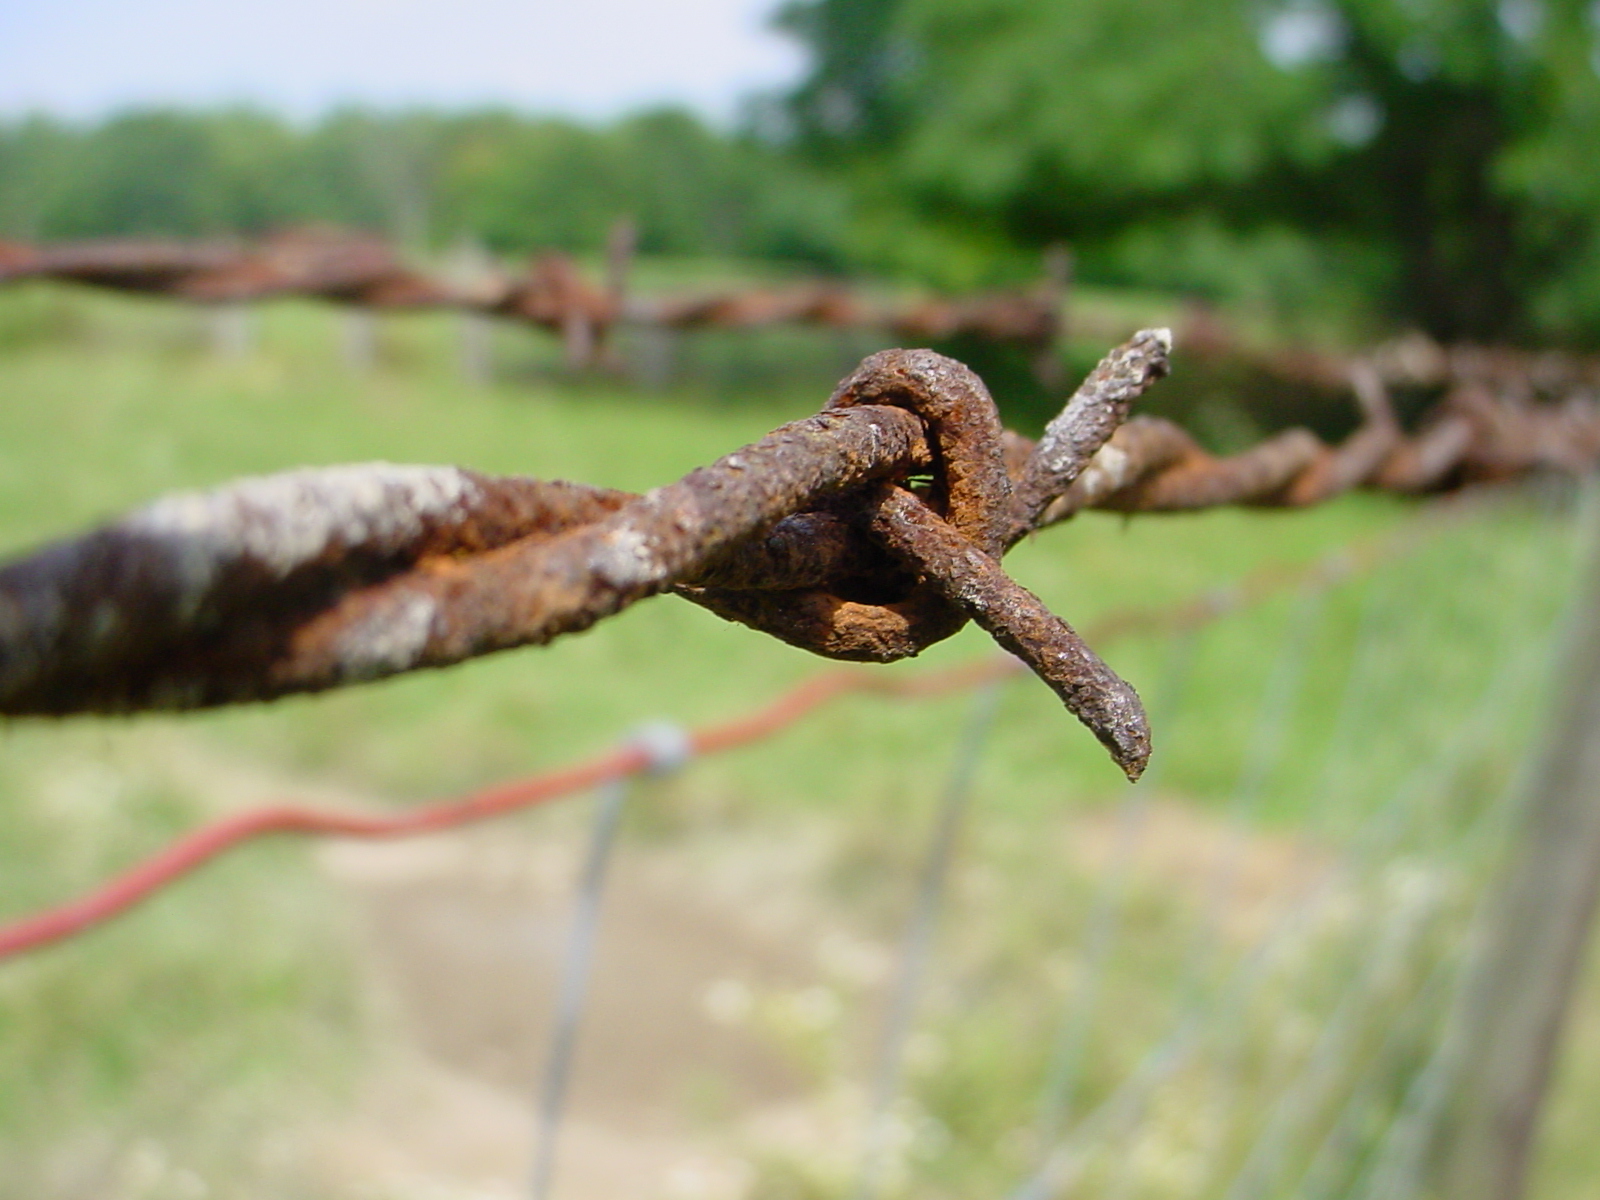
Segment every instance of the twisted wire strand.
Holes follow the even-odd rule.
[[[652,297],[628,295],[627,278],[637,244],[637,230],[622,220],[608,234],[604,279],[593,283],[565,253],[541,252],[519,273],[500,273],[483,260],[431,274],[408,265],[392,245],[372,234],[319,226],[286,229],[255,242],[116,238],[47,244],[0,241],[0,283],[50,279],[209,304],[232,304],[294,295],[368,309],[448,309],[506,318],[545,329],[564,338],[573,364],[586,367],[602,359],[611,331],[621,325],[667,330],[754,329],[790,323],[836,329],[871,329],[908,343],[970,337],[1046,352],[1070,325],[1080,338],[1120,339],[1127,328],[1092,310],[1067,312],[1068,271],[1046,264],[1045,278],[1033,288],[958,297],[889,302],[837,282],[815,282]],[[1600,358],[1557,350],[1464,344],[1441,345],[1417,330],[1389,340],[1360,355],[1302,343],[1262,346],[1204,307],[1190,307],[1177,322],[1180,343],[1198,359],[1240,364],[1278,381],[1332,391],[1344,389],[1354,369],[1370,369],[1386,386],[1457,392],[1521,404],[1538,395],[1561,402],[1600,391]],[[1041,377],[1056,375],[1060,365],[1043,352],[1035,362]]]
[[[632,251],[614,232],[606,281],[590,282],[568,255],[552,252],[540,253],[520,275],[478,270],[468,278],[429,274],[407,265],[391,245],[375,236],[315,228],[286,231],[252,244],[151,239],[105,239],[54,244],[0,243],[0,284],[28,279],[50,279],[207,304],[234,303],[295,296],[372,309],[451,309],[503,317],[545,329],[583,347],[582,362],[591,362],[613,328],[622,324],[674,330],[750,329],[782,324],[802,324],[838,329],[877,329],[901,340],[922,341],[963,336],[1036,347],[1051,346],[1061,329],[1059,294],[1050,288],[898,303],[874,301],[855,289],[828,283],[734,290],[697,296],[629,297],[624,282]]]
[[[459,468],[375,464],[296,471],[164,498],[113,523],[0,567],[0,715],[196,708],[322,690],[558,638],[666,591],[829,658],[881,662],[911,656],[974,620],[1035,671],[1135,779],[1149,757],[1149,728],[1137,696],[1072,628],[1004,572],[999,556],[1020,538],[1091,507],[1136,514],[1229,505],[1305,507],[1357,486],[1418,493],[1549,470],[1576,471],[1600,458],[1600,408],[1510,406],[1442,412],[1413,435],[1401,430],[1374,372],[1353,379],[1364,422],[1336,447],[1294,429],[1231,457],[1212,457],[1173,423],[1126,416],[1136,397],[1168,372],[1169,333],[1151,329],[1116,349],[1094,370],[1037,443],[1003,430],[983,383],[958,363],[928,351],[887,351],[867,358],[825,408],[644,496],[572,483],[484,475]]]

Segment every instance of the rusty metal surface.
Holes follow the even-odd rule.
[[[167,295],[200,303],[237,302],[293,295],[373,307],[450,306],[472,302],[474,298],[406,268],[391,246],[381,239],[337,230],[312,228],[291,230],[249,245],[230,241],[194,242],[148,239],[110,239],[37,246],[9,243],[0,245],[0,282],[28,278],[50,278],[123,291]]]
[[[150,239],[111,239],[29,248],[13,245],[5,257],[11,261],[9,271],[0,266],[0,278],[45,277],[141,293],[172,293],[187,279],[207,271],[221,269],[239,258],[240,248],[228,242],[186,242]]]
[[[1028,454],[1013,466],[1019,474],[1006,541],[1008,545],[1036,527],[1045,509],[1071,486],[1118,427],[1126,421],[1132,404],[1148,387],[1168,373],[1172,341],[1170,330],[1143,331],[1100,362],[1070,399],[1060,415],[1048,424],[1038,445],[1029,449],[1022,438],[1014,440],[1014,455]]]
[[[894,338],[920,342],[967,336],[1022,345],[1047,346],[1055,342],[1061,327],[1059,297],[1048,293],[1019,291],[952,299],[923,299],[900,304],[874,303],[843,285],[811,283],[779,288],[753,289],[700,296],[635,301],[626,308],[626,320],[673,329],[729,328],[746,329],[782,324],[807,324],[839,329],[856,328],[880,329]]]
[[[1510,400],[1563,397],[1577,390],[1600,391],[1600,357],[1559,350],[1531,350],[1507,346],[1443,345],[1415,330],[1364,351],[1360,357],[1385,385],[1392,387],[1434,388],[1481,387]],[[1187,354],[1206,359],[1250,365],[1268,375],[1284,381],[1336,390],[1344,387],[1353,364],[1350,354],[1303,345],[1264,345],[1245,335],[1205,307],[1194,307],[1176,324],[1177,338]],[[1074,316],[1075,326],[1085,333],[1087,327],[1110,328],[1088,316]]]
[[[63,542],[0,570],[0,711],[50,713],[196,707],[319,689],[433,665],[571,632],[676,582],[781,517],[856,485],[928,461],[919,422],[898,408],[864,407],[827,413],[783,427],[755,444],[642,497],[560,483],[485,477],[453,468],[399,467],[383,464],[296,472],[250,480],[217,491],[169,497],[79,540]]]
[[[591,283],[567,254],[542,253],[521,274],[489,274],[467,285],[408,267],[392,245],[373,235],[326,227],[290,229],[253,242],[115,239],[48,245],[0,242],[0,283],[31,278],[53,278],[201,302],[244,301],[293,295],[373,308],[448,308],[482,312],[538,326],[562,337],[573,365],[589,366],[601,361],[611,331],[626,324],[678,330],[755,328],[785,324],[872,330],[912,343],[969,336],[1044,352],[1054,345],[1066,326],[1064,281],[1051,275],[1040,287],[975,296],[887,302],[838,283],[820,282],[651,298],[627,296],[626,278],[636,232],[621,222],[610,235],[605,280]],[[1341,391],[1357,369],[1371,372],[1386,387],[1486,390],[1499,404],[1600,393],[1600,358],[1565,352],[1465,345],[1443,346],[1416,332],[1388,341],[1359,356],[1303,345],[1261,346],[1204,307],[1193,307],[1180,320],[1177,339],[1190,356],[1246,363],[1281,380]],[[1075,312],[1072,319],[1079,336],[1121,337],[1126,332],[1094,314]],[[1043,376],[1060,369],[1054,357],[1041,354],[1037,366]]]
[[[1558,404],[1498,398],[1479,388],[1457,389],[1425,417],[1415,434],[1406,434],[1396,420],[1377,370],[1356,362],[1346,375],[1362,416],[1362,424],[1339,446],[1327,446],[1305,429],[1290,429],[1232,457],[1211,456],[1177,425],[1160,419],[1136,417],[1121,425],[1080,476],[1045,508],[1035,523],[1038,528],[1063,520],[1088,507],[1133,513],[1195,510],[1222,505],[1296,507],[1319,503],[1358,486],[1409,494],[1442,492],[1474,484],[1509,480],[1542,470],[1571,474],[1590,471],[1600,459],[1600,405],[1577,394]]]
[[[1236,456],[1212,457],[1173,423],[1127,415],[1136,395],[1166,373],[1170,334],[1145,330],[1101,362],[1037,445],[1003,430],[984,384],[965,366],[926,350],[888,351],[867,358],[820,411],[643,496],[567,483],[486,476],[453,467],[362,466],[296,471],[164,499],[98,530],[0,567],[0,713],[15,715],[195,708],[325,689],[465,659],[578,631],[646,597],[668,591],[825,657],[884,662],[913,655],[974,620],[1035,671],[1135,777],[1148,754],[1149,734],[1137,697],[1062,620],[1004,574],[999,558],[1017,538],[1091,507],[1138,514],[1232,504],[1295,506],[1319,502],[1355,486],[1429,492],[1541,470],[1588,471],[1600,456],[1600,411],[1591,402],[1539,405],[1461,389],[1413,436],[1397,426],[1377,371],[1356,371],[1349,380],[1364,422],[1342,445],[1326,446],[1305,430],[1288,431]]]
[[[40,246],[0,242],[0,283],[28,278],[54,278],[119,290],[163,294],[198,303],[244,302],[295,295],[370,308],[447,308],[480,312],[536,326],[562,337],[571,364],[581,367],[600,361],[610,334],[620,323],[683,330],[710,328],[748,329],[781,324],[873,329],[913,342],[965,335],[1038,347],[1051,346],[1059,330],[1060,297],[1052,292],[1020,292],[902,304],[873,303],[841,284],[815,283],[693,296],[630,298],[625,292],[633,235],[624,222],[612,231],[605,281],[589,281],[569,255],[539,254],[521,274],[485,276],[468,286],[409,268],[390,243],[371,235],[321,227],[291,229],[251,243],[108,240]]]
[[[400,467],[378,464],[294,472],[243,481],[222,490],[169,496],[81,539],[57,544],[0,571],[0,688],[8,711],[58,712],[202,704],[263,691],[293,629],[343,596],[355,595],[421,563],[478,556],[522,538],[546,537],[601,518],[628,501],[627,495],[562,483],[493,478],[454,468]]]
[[[933,480],[920,501],[948,522],[958,535],[992,556],[1001,554],[1009,515],[1011,482],[1006,470],[1002,427],[992,399],[977,376],[961,364],[927,350],[893,350],[869,356],[836,390],[823,414],[854,411],[861,405],[889,405],[916,414],[929,439]],[[834,575],[811,588],[780,592],[769,589],[729,594],[726,589],[705,588],[687,595],[722,615],[832,659],[885,662],[907,657],[959,630],[968,618],[930,582],[886,564],[875,564],[877,569],[857,577]],[[838,532],[849,538],[847,523]]]
[[[1054,690],[1068,708],[1099,739],[1132,782],[1141,776],[1150,756],[1150,730],[1144,708],[1134,689],[1112,671],[1063,619],[1050,612],[1038,598],[1007,575],[998,560],[967,539],[906,490],[889,486],[879,495],[869,529],[909,567],[921,573],[946,601],[960,609]]]

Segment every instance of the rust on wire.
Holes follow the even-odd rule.
[[[1600,357],[1559,350],[1530,350],[1507,346],[1441,345],[1417,330],[1383,342],[1360,356],[1386,386],[1425,389],[1481,388],[1509,398],[1560,397],[1582,389],[1600,389]],[[1211,310],[1196,305],[1176,323],[1178,340],[1188,355],[1213,361],[1244,363],[1277,380],[1333,390],[1344,388],[1353,365],[1349,354],[1297,344],[1264,347],[1230,326]],[[1116,337],[1109,322],[1090,313],[1075,317],[1075,328],[1083,335]]]
[[[611,331],[622,324],[670,329],[750,329],[781,324],[804,324],[837,329],[870,329],[913,344],[965,336],[1043,352],[1064,334],[1070,261],[1059,246],[1046,255],[1045,277],[1039,287],[976,296],[889,301],[837,283],[817,282],[694,295],[628,296],[626,280],[637,234],[630,222],[620,220],[610,232],[605,279],[588,281],[570,256],[552,252],[539,255],[521,272],[482,271],[470,282],[437,277],[409,266],[391,244],[371,234],[330,227],[287,229],[253,242],[111,239],[40,245],[0,241],[0,283],[31,278],[56,279],[207,303],[248,301],[292,294],[376,309],[429,307],[474,311],[528,323],[561,336],[576,366],[599,362]],[[1518,403],[1600,389],[1600,358],[1566,352],[1466,345],[1441,346],[1417,331],[1386,342],[1355,360],[1345,353],[1302,345],[1262,347],[1202,306],[1188,310],[1178,324],[1178,341],[1194,357],[1248,364],[1272,378],[1342,391],[1355,370],[1367,370],[1387,387],[1486,393],[1497,403]],[[1073,313],[1074,330],[1082,337],[1120,338],[1124,331],[1093,312]],[[1046,356],[1037,362],[1047,376],[1060,365]],[[1475,401],[1468,394],[1455,399],[1469,410]]]
[[[1132,404],[1148,387],[1168,373],[1172,341],[1170,330],[1144,330],[1106,357],[1089,375],[1058,416],[1048,424],[1037,446],[1029,447],[1018,438],[1021,462],[1006,539],[1008,546],[1035,527],[1052,501],[1064,494],[1127,418]]]
[[[608,243],[606,280],[598,284],[587,279],[570,256],[552,251],[538,255],[522,273],[486,272],[468,282],[438,278],[407,266],[392,245],[373,235],[320,227],[286,230],[252,243],[109,239],[38,246],[0,242],[0,283],[33,278],[55,279],[126,291],[161,294],[199,303],[237,303],[296,295],[371,309],[441,308],[477,312],[542,328],[562,338],[571,365],[584,368],[601,361],[611,331],[623,324],[682,331],[706,328],[745,329],[796,323],[839,329],[874,329],[906,341],[926,341],[965,335],[1042,350],[1053,345],[1061,329],[1059,292],[1051,289],[895,304],[869,301],[857,291],[835,284],[806,284],[697,296],[629,298],[625,281],[636,235],[626,221],[615,224]]]
[[[996,557],[1001,552],[1012,490],[1004,458],[1004,433],[994,404],[979,378],[963,365],[928,350],[891,350],[870,356],[837,388],[823,415],[868,411],[863,406],[887,406],[913,414],[927,431],[932,475],[921,501],[951,526],[957,535]],[[854,578],[834,576],[810,588],[749,590],[730,595],[727,589],[707,588],[688,595],[714,611],[809,650],[836,659],[885,662],[908,657],[958,631],[968,617],[929,580],[919,578],[918,563],[901,571],[879,551],[868,564],[873,569]],[[838,530],[847,540],[850,524],[842,523]],[[854,496],[850,506],[860,511],[863,500]]]
[[[1138,780],[1150,756],[1150,732],[1143,706],[1133,688],[1113,672],[1064,620],[1052,613],[1037,597],[1009,577],[996,559],[964,537],[907,491],[889,486],[882,492],[873,514],[871,530],[909,566],[921,571],[941,596],[985,630],[1052,688],[1071,712],[1094,733],[1131,780]]]
[[[160,500],[100,529],[0,567],[0,713],[14,715],[194,708],[310,692],[449,663],[582,630],[644,598],[667,591],[828,658],[876,662],[909,657],[974,621],[1042,678],[1136,778],[1149,754],[1149,732],[1137,697],[1058,616],[1005,574],[999,559],[1018,538],[1091,507],[1136,514],[1224,505],[1305,506],[1360,485],[1421,492],[1541,469],[1585,470],[1600,452],[1600,415],[1591,403],[1533,407],[1484,397],[1449,402],[1413,436],[1399,429],[1378,372],[1355,370],[1349,377],[1364,423],[1338,447],[1294,429],[1233,457],[1212,457],[1171,422],[1127,416],[1133,400],[1167,372],[1170,334],[1145,330],[1102,361],[1037,444],[1004,431],[984,384],[963,365],[924,349],[871,355],[821,410],[646,495],[440,467],[361,466],[295,471]]]

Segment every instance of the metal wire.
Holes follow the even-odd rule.
[[[1454,1010],[1446,1019],[1447,1035],[1438,1041],[1423,1068],[1416,1075],[1371,1172],[1370,1200],[1407,1197],[1416,1193],[1428,1146],[1442,1116],[1465,1048],[1459,1039],[1465,1027]],[[1590,577],[1600,523],[1600,486],[1593,479],[1585,480],[1577,505],[1569,556],[1573,572],[1580,578]],[[1533,780],[1539,764],[1535,756],[1528,755],[1523,758],[1501,802],[1484,815],[1498,817],[1494,833],[1498,836],[1520,819],[1533,792]],[[1551,639],[1544,675],[1554,678],[1561,658],[1573,643],[1583,617],[1582,608],[1591,598],[1585,588],[1572,587],[1555,637]],[[1463,940],[1469,951],[1461,956],[1460,974],[1464,980],[1477,965],[1482,929],[1488,913],[1489,892],[1482,892]],[[1456,988],[1457,1009],[1468,1001],[1461,987]]]
[[[1367,588],[1357,625],[1350,669],[1346,672],[1331,732],[1325,746],[1315,794],[1327,798],[1337,794],[1336,781],[1356,743],[1357,716],[1376,669],[1385,659],[1377,650],[1391,618],[1393,593],[1399,589],[1396,580],[1380,578]],[[1306,1071],[1299,1079],[1300,1086],[1273,1106],[1267,1129],[1226,1194],[1228,1200],[1241,1200],[1255,1194],[1248,1190],[1256,1177],[1263,1175],[1270,1179],[1277,1158],[1283,1151],[1283,1141],[1310,1085],[1312,1072]],[[1318,1047],[1334,1042],[1327,1032],[1339,1020],[1337,1014],[1325,1028]],[[1329,823],[1332,804],[1320,806],[1324,824]],[[1328,1051],[1329,1065],[1335,1057]]]
[[[538,1115],[531,1190],[532,1200],[549,1200],[554,1177],[560,1132],[580,1026],[592,976],[606,875],[631,783],[620,778],[605,785],[596,797],[591,827],[563,957],[549,1052],[538,1096]]]
[[[1501,712],[1517,702],[1519,696],[1541,676],[1546,655],[1515,648],[1493,675],[1474,709],[1435,759],[1419,766],[1394,794],[1396,799],[1379,811],[1368,824],[1376,835],[1357,851],[1362,860],[1374,864],[1404,830],[1399,817],[1417,815],[1424,806],[1420,802],[1423,797],[1441,797],[1449,793],[1454,778],[1486,740]],[[1306,1200],[1329,1200],[1335,1183],[1330,1176],[1335,1159],[1334,1147],[1348,1135],[1361,1113],[1361,1099],[1384,1085],[1375,1068],[1390,1048],[1398,1044],[1406,1029],[1402,1020],[1391,1019],[1382,1044],[1369,1061],[1370,1065],[1357,1075],[1366,1081],[1352,1092],[1291,1193]],[[1464,844],[1483,841],[1495,826],[1496,810],[1491,805],[1465,833]],[[1356,946],[1358,958],[1365,948]]]
[[[1540,654],[1514,648],[1491,678],[1477,705],[1439,754],[1428,763],[1420,765],[1392,795],[1393,799],[1369,819],[1353,848],[1353,861],[1377,866],[1408,829],[1439,818],[1436,805],[1422,803],[1427,799],[1440,799],[1450,794],[1453,778],[1485,743],[1499,717],[1539,675]],[[1387,1052],[1383,1047],[1397,1045],[1406,1026],[1401,1016],[1391,1016],[1382,1045],[1358,1077],[1367,1076],[1369,1089],[1382,1086],[1375,1069]],[[1482,845],[1496,827],[1497,810],[1490,805],[1474,824],[1458,834],[1462,845]],[[1362,968],[1373,958],[1373,949],[1359,931],[1351,948],[1358,982],[1346,995],[1361,995],[1361,980],[1371,976]],[[1320,1181],[1314,1166],[1291,1193],[1297,1197],[1326,1196],[1330,1181],[1319,1191],[1307,1190]],[[1326,1151],[1346,1118],[1339,1118],[1323,1145]],[[1413,944],[1425,933],[1419,922],[1411,927],[1415,936],[1408,940]],[[1348,1103],[1353,1106],[1363,1090],[1358,1088]],[[1336,1033],[1329,1053],[1340,1050]]]
[[[482,256],[435,276],[406,265],[393,247],[372,236],[345,232],[297,230],[245,245],[130,239],[106,239],[49,245],[4,244],[0,283],[51,279],[215,305],[290,296],[324,299],[361,311],[448,309],[480,317],[494,316],[553,331],[568,341],[572,366],[589,367],[599,363],[609,334],[619,325],[659,331],[717,328],[746,330],[781,324],[875,330],[899,340],[919,342],[965,336],[1037,349],[1052,345],[1060,329],[1060,292],[1050,288],[888,304],[838,282],[741,289],[709,294],[630,298],[625,295],[626,255],[614,256],[605,286],[589,281],[568,255],[546,251],[521,275],[504,275]]]
[[[1285,725],[1287,704],[1299,685],[1311,619],[1321,610],[1320,589],[1304,590],[1281,642],[1280,652],[1262,695],[1252,735],[1230,805],[1231,836],[1216,860],[1206,906],[1209,917],[1197,923],[1189,940],[1177,988],[1179,1018],[1174,1032],[1148,1055],[1132,1078],[1147,1080],[1150,1087],[1168,1075],[1187,1052],[1191,1032],[1201,1026],[1203,1012],[1219,1004],[1220,984],[1209,991],[1203,986],[1202,964],[1215,944],[1215,934],[1237,864],[1245,820],[1259,799],[1265,779],[1277,758]],[[1061,1187],[1061,1173],[1068,1169],[1070,1148],[1081,1142],[1090,1122],[1087,1117],[1073,1133],[1044,1148],[1041,1164],[1013,1193],[1014,1200],[1044,1200]],[[1143,1098],[1136,1092],[1123,1099],[1114,1096],[1112,1104],[1134,1110]]]
[[[1195,928],[1178,994],[1189,993],[1188,1004],[1195,1009],[1206,1008],[1217,1015],[1207,1036],[1216,1044],[1219,1063],[1209,1109],[1218,1113],[1230,1112],[1237,1088],[1237,1062],[1243,1036],[1242,1005],[1220,1006],[1210,996],[1203,978],[1206,959],[1221,959],[1221,935],[1225,914],[1233,907],[1249,830],[1257,824],[1269,778],[1282,762],[1287,732],[1306,680],[1306,668],[1315,634],[1326,608],[1326,590],[1315,588],[1303,590],[1283,634],[1280,651],[1266,686],[1226,816],[1227,837],[1216,861],[1203,917]],[[1213,1136],[1202,1151],[1202,1178],[1208,1177],[1223,1149],[1224,1125],[1220,1120],[1212,1123]],[[1133,1172],[1124,1168],[1110,1194],[1116,1200],[1128,1195],[1134,1184]]]
[[[1016,1196],[1041,1197],[1056,1195],[1087,1163],[1086,1154],[1102,1153],[1134,1122],[1155,1090],[1197,1052],[1213,1031],[1212,1013],[1243,1010],[1250,996],[1265,983],[1275,960],[1298,942],[1298,935],[1317,910],[1331,900],[1334,890],[1331,878],[1309,891],[1278,919],[1273,928],[1210,994],[1205,1005],[1184,1007],[1170,1032],[1150,1049],[1121,1085],[1081,1118],[1075,1130],[1065,1136]],[[1395,799],[1366,818],[1350,844],[1357,860],[1374,861],[1405,827],[1397,818],[1416,812],[1415,798],[1445,790],[1450,775],[1472,748],[1481,744],[1494,719],[1531,680],[1537,655],[1511,653],[1493,674],[1473,713],[1434,762],[1421,765],[1394,795]],[[1302,1186],[1292,1193],[1298,1197],[1309,1197]]]
[[[1002,685],[992,684],[982,690],[974,702],[959,749],[941,797],[935,824],[921,865],[915,902],[904,934],[870,1094],[858,1178],[852,1193],[854,1200],[877,1200],[888,1164],[893,1126],[893,1106],[902,1089],[906,1054],[919,998],[926,982],[938,918],[979,761],[994,726]]]
[[[431,832],[501,816],[636,773],[651,764],[645,747],[632,743],[600,756],[432,805],[396,813],[338,812],[282,804],[243,810],[196,829],[80,897],[0,924],[0,960],[82,933],[124,913],[217,856],[262,837],[288,834],[366,838],[391,838]],[[953,668],[914,676],[894,676],[858,670],[836,670],[817,675],[742,718],[689,732],[688,742],[697,755],[724,751],[777,734],[819,706],[850,692],[910,700],[941,695],[1009,677],[1025,669],[1014,657],[998,655]],[[1280,591],[1297,586],[1329,586],[1346,575],[1354,562],[1368,568],[1417,545],[1424,532],[1435,532],[1444,525],[1436,513],[1404,525],[1399,533],[1294,569],[1273,566],[1253,573],[1235,586],[1175,607],[1117,609],[1087,629],[1093,641],[1107,641],[1132,634],[1191,633]]]
[[[1133,778],[1143,769],[1149,742],[1138,700],[1072,630],[999,569],[999,554],[1020,536],[1089,507],[1145,513],[1226,503],[1307,505],[1361,484],[1411,492],[1551,467],[1588,467],[1600,452],[1600,413],[1570,406],[1556,413],[1499,400],[1460,399],[1412,439],[1357,381],[1367,420],[1344,445],[1327,448],[1305,434],[1277,438],[1233,459],[1213,459],[1172,425],[1125,419],[1134,394],[1165,371],[1166,340],[1152,332],[1107,360],[1037,446],[1003,434],[980,382],[944,358],[912,352],[875,357],[844,384],[829,409],[645,497],[432,468],[313,472],[162,502],[85,538],[0,569],[0,712],[25,713],[205,706],[341,685],[567,634],[668,589],[724,615],[833,658],[903,658],[974,620],[1049,682]],[[1242,962],[1204,978],[1237,884],[1244,833],[1280,760],[1321,593],[1305,598],[1264,695],[1229,815],[1233,828],[1185,958],[1174,1028],[1117,1090],[1066,1133],[1087,1036],[1121,919],[1122,893],[1103,890],[1089,919],[1089,975],[1050,1071],[1039,1123],[1045,1158],[1016,1196],[1032,1200],[1058,1185],[1087,1137],[1136,1118],[1155,1088],[1206,1042],[1216,1050],[1216,1110],[1238,1108],[1243,1003],[1327,897],[1330,884],[1298,904]],[[993,688],[979,702],[943,798],[907,931],[869,1106],[857,1200],[876,1200],[886,1167],[890,1120],[962,816],[996,702]],[[1290,1138],[1315,1112],[1393,972],[1439,914],[1421,910],[1363,959],[1302,1072],[1233,1182],[1233,1200],[1254,1200],[1284,1173]],[[569,936],[539,1112],[533,1195],[546,1200],[594,954],[606,871],[627,793],[619,780],[600,796]],[[1441,1041],[1359,1181],[1378,1198],[1404,1190],[1448,1084],[1452,1047]],[[1362,825],[1348,858],[1357,864],[1445,812],[1437,801],[1473,746],[1457,737]],[[1309,1164],[1301,1187],[1331,1188],[1327,1154],[1375,1077],[1370,1068]],[[1125,806],[1118,855],[1130,853],[1144,792]],[[560,325],[574,345],[594,335],[588,317],[564,309]],[[1204,1154],[1207,1181],[1220,1168],[1226,1129],[1219,1120]],[[1412,1028],[1406,1015],[1391,1021],[1375,1063]],[[1442,962],[1409,1004],[1433,997]],[[1125,1170],[1117,1194],[1136,1184]]]
[[[555,639],[668,590],[722,615],[826,657],[883,663],[911,656],[975,621],[1051,686],[1132,779],[1148,761],[1149,731],[1139,698],[1071,628],[1004,572],[999,558],[1023,536],[1089,508],[1146,513],[1227,505],[1304,507],[1358,486],[1417,493],[1544,470],[1585,471],[1600,458],[1600,406],[1581,399],[1555,407],[1481,398],[1408,436],[1369,370],[1352,376],[1363,423],[1337,447],[1294,429],[1226,459],[1210,455],[1175,424],[1128,415],[1134,399],[1169,370],[1170,332],[1148,329],[1113,351],[1087,378],[1037,444],[1004,431],[983,383],[962,365],[929,351],[885,351],[863,360],[821,412],[644,495],[444,468],[375,465],[292,472],[160,501],[85,536],[0,567],[0,713],[10,715],[199,708],[343,686]]]
[[[1074,989],[1064,1008],[1034,1122],[1036,1143],[1043,1148],[1055,1145],[1071,1116],[1091,1030],[1098,1019],[1106,974],[1114,951],[1119,948],[1122,923],[1127,905],[1133,857],[1165,757],[1156,759],[1150,771],[1126,795],[1118,810],[1115,841],[1109,866],[1096,889],[1083,940],[1086,947],[1081,985]],[[1165,715],[1162,724],[1170,730],[1181,707],[1193,662],[1196,634],[1187,630],[1171,640],[1154,710]],[[1018,1192],[1016,1200],[1032,1200],[1027,1192]]]
[[[1365,1029],[1365,1012],[1376,1004],[1374,983],[1394,970],[1392,937],[1387,935],[1375,952],[1365,945],[1355,949],[1356,980],[1326,1021],[1301,1073],[1266,1109],[1270,1114],[1266,1127],[1249,1152],[1226,1193],[1227,1200],[1255,1200],[1267,1194],[1286,1169],[1292,1135],[1313,1118],[1341,1077],[1349,1077],[1349,1055]],[[1397,1121],[1381,1173],[1376,1167],[1374,1189],[1377,1195],[1408,1196],[1420,1163],[1421,1132],[1431,1125],[1435,1114],[1425,1099],[1421,1114],[1408,1102]],[[1578,558],[1589,547],[1588,531],[1596,517],[1591,487],[1574,522],[1580,548],[1571,555]],[[1436,1105],[1441,1099],[1447,1072],[1437,1059],[1445,1049],[1442,1043],[1424,1071],[1439,1078],[1425,1086],[1423,1095]],[[1498,831],[1509,817],[1510,804],[1502,803],[1490,808]],[[1481,842],[1487,836],[1468,831],[1459,836],[1463,846]],[[1331,747],[1325,764],[1330,768],[1345,757]],[[1514,782],[1506,794],[1513,801],[1522,793],[1522,785]],[[1323,794],[1335,794],[1331,786],[1324,786]],[[1530,769],[1525,761],[1519,777]],[[1551,645],[1562,645],[1564,640],[1558,637]]]

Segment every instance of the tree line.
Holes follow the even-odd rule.
[[[600,126],[498,110],[378,112],[353,108],[337,111],[306,127],[253,109],[130,111],[84,127],[38,115],[0,125],[0,236],[38,240],[123,236],[205,237],[254,235],[293,224],[328,223],[381,231],[410,249],[439,248],[468,237],[497,253],[513,255],[544,249],[593,252],[619,216],[636,222],[644,253],[793,260],[838,267],[842,196],[813,170],[752,136],[715,131],[687,111],[649,111]]]
[[[809,46],[813,69],[790,103],[799,141],[887,212],[907,203],[971,245],[1074,242],[1085,274],[1205,289],[1250,289],[1292,305],[1344,294],[1347,306],[1421,328],[1441,339],[1600,340],[1600,0],[906,0],[792,0],[780,19]]]

